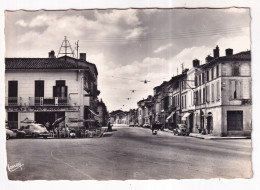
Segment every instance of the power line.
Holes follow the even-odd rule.
[[[247,27],[231,27],[233,28],[221,29],[213,29],[201,31],[193,31],[185,32],[173,33],[153,34],[149,34],[148,32],[147,36],[138,37],[134,38],[132,38],[127,42],[132,41],[141,41],[160,40],[179,39],[195,37],[200,37],[216,35],[230,34],[239,33],[244,29],[250,29]],[[83,41],[99,43],[104,43],[109,42],[107,43],[114,42],[126,42],[126,38],[125,37],[113,36],[115,37],[104,38],[100,40],[101,39],[86,39],[81,41]]]

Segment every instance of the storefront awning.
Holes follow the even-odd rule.
[[[94,112],[94,111],[89,108],[88,108],[91,113],[96,116],[98,116],[98,114]]]
[[[168,120],[172,117],[175,112],[176,111],[173,112],[168,116],[166,120]]]
[[[185,113],[182,118],[181,120],[183,121],[187,120],[185,119],[192,113]]]

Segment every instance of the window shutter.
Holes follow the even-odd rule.
[[[53,97],[57,97],[57,87],[55,86],[53,86]]]
[[[65,97],[69,97],[67,96],[68,94],[68,86],[65,86]]]

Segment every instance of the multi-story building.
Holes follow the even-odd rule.
[[[199,130],[199,132],[206,132],[206,133],[220,136],[235,135],[251,135],[252,118],[251,111],[251,56],[250,51],[242,52],[233,55],[233,49],[226,49],[226,55],[221,57],[219,55],[219,49],[218,46],[214,50],[214,57],[207,56],[206,61],[207,63],[196,69],[195,80],[195,98],[196,96],[195,103],[195,124]]]
[[[58,118],[65,116],[65,123],[70,127],[83,126],[83,119],[86,123],[89,119],[93,119],[96,114],[96,104],[99,93],[97,89],[97,79],[98,73],[95,65],[86,61],[86,54],[80,54],[80,59],[76,59],[71,57],[65,56],[59,58],[55,58],[54,51],[49,52],[49,58],[5,58],[5,85],[6,99],[5,103],[6,113],[6,117],[10,128],[20,128],[21,122],[27,118],[43,124],[48,121],[52,123]]]

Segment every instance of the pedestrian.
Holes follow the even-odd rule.
[[[50,124],[48,120],[45,124],[46,129],[50,132],[51,128],[50,130]]]
[[[107,126],[108,124],[108,131],[111,132],[112,132],[112,126],[109,120]]]

